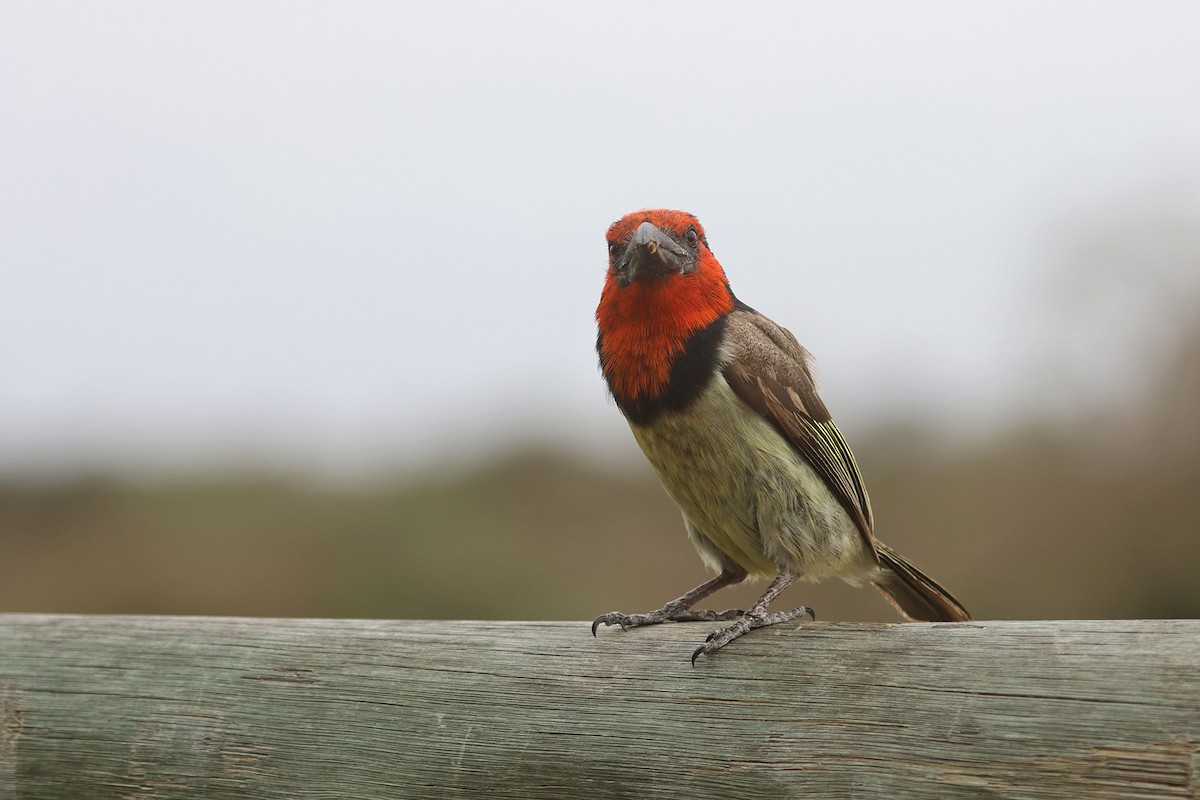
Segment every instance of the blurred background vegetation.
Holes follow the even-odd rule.
[[[11,611],[375,617],[588,619],[612,608],[646,611],[705,578],[676,512],[642,460],[545,445],[495,454],[483,463],[424,463],[399,472],[331,482],[303,475],[217,473],[131,480],[97,475],[51,480],[9,480],[0,491],[0,609]],[[1029,381],[1031,391],[1062,396],[1008,429],[976,439],[939,430],[938,421],[916,415],[872,429],[847,431],[863,466],[879,523],[878,534],[955,591],[976,616],[990,618],[1116,618],[1200,616],[1200,317],[1194,278],[1200,271],[1200,224],[1185,215],[1152,207],[1061,235],[1061,265],[1042,286],[1051,316],[1041,360],[1013,380]],[[828,619],[891,620],[891,611],[874,592],[832,583],[790,591]],[[1115,369],[1135,376],[1124,393],[1089,395],[1095,375]],[[720,608],[746,603],[757,589],[739,586],[715,601]]]

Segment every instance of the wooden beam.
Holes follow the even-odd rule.
[[[0,614],[0,800],[250,798],[788,798],[1195,798],[1200,796],[1200,621],[1061,621],[883,625],[806,623],[756,631],[693,668],[688,656],[711,626],[691,624],[591,634],[580,622],[471,622],[49,616]]]

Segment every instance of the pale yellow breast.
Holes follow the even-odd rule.
[[[665,488],[690,523],[702,556],[708,546],[753,574],[771,576],[782,572],[810,579],[860,573],[870,562],[861,534],[819,475],[803,461],[775,429],[741,402],[719,375],[696,402],[683,412],[663,414],[650,425],[630,427]]]

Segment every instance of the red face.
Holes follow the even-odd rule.
[[[597,315],[601,336],[601,357],[611,389],[620,398],[652,396],[666,385],[672,362],[690,335],[732,310],[735,302],[722,269],[708,248],[702,226],[693,215],[677,210],[643,210],[625,216],[608,229],[609,268]]]

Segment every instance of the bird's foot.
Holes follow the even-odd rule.
[[[711,632],[703,644],[693,652],[691,660],[693,667],[700,654],[708,656],[751,630],[790,621],[806,615],[815,621],[815,612],[809,606],[800,606],[792,610],[769,613],[746,613],[730,626]]]
[[[745,613],[739,609],[731,609],[721,612],[699,609],[690,609],[680,605],[670,603],[662,608],[643,614],[628,615],[614,611],[597,617],[592,624],[593,637],[601,624],[608,626],[619,625],[622,629],[668,622],[707,621],[722,621],[738,619]]]

